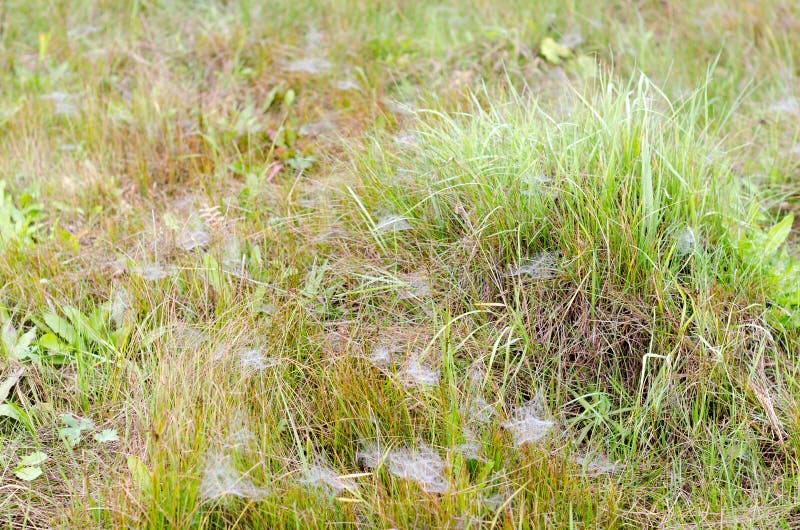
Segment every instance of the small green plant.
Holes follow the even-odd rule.
[[[0,320],[2,320],[2,328],[0,335],[5,356],[10,359],[18,361],[25,361],[33,358],[36,350],[34,342],[37,336],[37,328],[34,326],[23,333],[16,329],[13,321],[9,314],[4,309],[0,309]]]
[[[0,381],[0,417],[5,417],[19,422],[26,426],[29,430],[32,430],[31,418],[27,412],[19,406],[9,401],[7,401],[13,388],[20,380],[24,373],[24,369],[20,368],[12,372]]]
[[[130,332],[129,328],[122,322],[115,326],[112,320],[110,306],[107,304],[98,306],[88,315],[71,306],[65,306],[61,308],[64,318],[54,311],[47,311],[42,315],[39,327],[46,331],[38,339],[37,343],[40,352],[48,362],[55,364],[63,364],[74,361],[76,354],[88,355],[104,361],[112,360],[124,345]]]
[[[117,431],[114,429],[105,429],[100,432],[93,435],[94,440],[100,443],[108,443],[112,442],[119,441],[119,437]]]
[[[27,482],[33,481],[42,475],[43,472],[41,466],[48,458],[45,453],[37,451],[29,454],[22,458],[14,469],[14,474],[20,479]]]
[[[63,426],[59,431],[59,435],[64,442],[73,449],[81,443],[83,432],[94,428],[94,422],[87,418],[77,417],[72,414],[61,414],[61,422]]]
[[[0,179],[0,250],[5,245],[15,243],[25,246],[29,245],[35,241],[35,237],[41,226],[38,222],[41,210],[40,206],[34,202],[32,195],[24,193],[19,199],[19,207],[6,190],[6,181]]]

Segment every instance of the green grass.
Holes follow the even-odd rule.
[[[333,2],[12,0],[0,5],[0,221],[0,526],[11,528],[318,528],[344,525],[365,528],[795,528],[800,522],[800,364],[800,298],[796,227],[800,96],[797,91],[800,9],[781,1],[650,2]]]

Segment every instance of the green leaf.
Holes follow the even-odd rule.
[[[37,466],[41,464],[46,461],[48,457],[44,452],[38,451],[39,452],[34,452],[22,458],[19,463],[18,467],[33,466]]]
[[[786,240],[791,230],[794,220],[793,214],[789,213],[779,222],[770,229],[767,234],[767,239],[763,251],[765,257],[774,254]]]
[[[287,107],[291,106],[295,99],[295,93],[293,89],[289,89],[284,93],[283,100],[284,106]]]
[[[20,368],[9,376],[0,382],[0,403],[4,402],[7,398],[10,392],[13,387],[19,380],[25,369]]]
[[[59,434],[63,441],[73,448],[80,444],[82,431],[80,429],[70,428],[63,428],[59,430]]]
[[[315,261],[306,276],[304,289],[300,293],[309,298],[314,298],[319,294],[324,276],[328,267],[328,261],[324,260],[320,266],[315,259]]]
[[[180,223],[178,221],[173,214],[167,212],[162,215],[163,223],[170,229],[174,231],[179,231],[181,227]]]
[[[13,356],[19,360],[25,359],[28,356],[30,344],[35,340],[37,333],[37,327],[32,327],[19,338],[13,349]]]
[[[44,321],[51,330],[63,339],[69,344],[75,344],[78,339],[77,333],[71,324],[56,314],[48,311],[43,317]]]
[[[545,60],[551,64],[556,65],[560,64],[565,59],[569,58],[571,55],[571,51],[566,47],[558,43],[549,36],[541,41],[540,46],[540,54]]]
[[[0,339],[2,339],[2,343],[9,352],[13,351],[13,349],[17,342],[17,331],[13,325],[12,321],[9,318],[3,325],[0,334]],[[8,318],[5,313],[3,313],[4,317]]]
[[[25,413],[18,407],[12,404],[6,403],[0,405],[0,417],[8,417],[14,420],[19,421],[25,423],[26,417],[22,415]]]
[[[312,156],[303,156],[297,155],[287,161],[287,165],[296,170],[300,171],[310,169],[316,161],[316,157]]]
[[[106,429],[101,432],[94,435],[93,439],[98,442],[103,443],[118,441],[119,439],[116,429]]]
[[[208,282],[216,292],[222,292],[226,284],[219,266],[218,262],[214,259],[212,255],[208,253],[204,255],[203,264],[204,273]]]
[[[133,455],[129,455],[127,458],[127,464],[133,480],[143,491],[149,491],[152,486],[152,478],[148,468],[144,465],[139,458]]]
[[[61,417],[62,423],[67,426],[59,430],[59,435],[69,446],[73,448],[80,444],[83,431],[92,428],[94,425],[92,421],[86,418],[75,417],[73,414],[63,414]]]
[[[41,467],[35,466],[37,467],[19,467],[14,470],[14,474],[21,480],[30,482],[42,475],[42,471]]]

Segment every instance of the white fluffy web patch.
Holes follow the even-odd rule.
[[[489,403],[484,397],[479,395],[468,400],[466,404],[462,407],[462,415],[467,422],[471,423],[486,424],[490,423],[495,413],[494,405]]]
[[[249,429],[247,415],[243,410],[237,408],[234,412],[230,421],[229,432],[225,442],[224,447],[234,449],[247,446],[256,441],[256,435]]]
[[[226,446],[233,448],[249,445],[251,443],[257,441],[255,436],[246,426],[241,426],[236,428],[230,432],[226,440]]]
[[[77,98],[77,94],[72,94],[56,91],[41,96],[42,99],[53,102],[54,108],[54,114],[62,116],[72,116],[76,114],[78,110],[78,108],[74,102]]]
[[[536,196],[545,191],[550,192],[549,187],[551,183],[551,179],[543,173],[538,173],[527,171],[520,178],[521,187],[520,194],[527,196]]]
[[[222,262],[223,270],[227,273],[239,278],[246,277],[246,268],[245,258],[239,238],[232,237],[228,240],[223,253]]]
[[[404,386],[409,387],[419,386],[422,387],[430,387],[438,385],[440,376],[439,371],[434,369],[430,366],[421,362],[417,353],[413,353],[409,358],[400,374],[401,380]]]
[[[373,349],[368,359],[375,367],[382,369],[387,369],[391,367],[393,363],[392,354],[394,353],[394,349],[390,345],[383,343],[379,343]]]
[[[486,373],[483,367],[477,364],[473,364],[467,372],[467,385],[466,392],[468,397],[462,404],[460,408],[462,418],[465,423],[473,425],[477,424],[484,425],[490,423],[495,413],[495,406],[484,398],[482,388]]]
[[[281,359],[273,357],[267,357],[260,348],[246,348],[238,351],[239,365],[244,369],[254,371],[263,371],[281,364]]]
[[[218,500],[231,496],[254,500],[259,500],[266,496],[266,491],[253,485],[252,480],[237,471],[230,456],[218,453],[212,453],[207,458],[200,486],[200,497],[206,502]]]
[[[147,265],[143,265],[134,269],[135,272],[145,280],[150,281],[158,281],[174,275],[177,273],[177,268],[172,265],[164,266],[157,264],[149,264]]]
[[[429,493],[445,493],[448,488],[448,483],[444,475],[446,464],[435,450],[429,446],[421,443],[416,450],[407,447],[403,447],[389,451],[384,454],[377,446],[368,446],[358,453],[358,459],[366,467],[376,469],[383,463],[390,474],[402,479],[417,482],[423,490]]]
[[[307,123],[301,126],[297,133],[303,136],[320,136],[325,134],[334,132],[337,128],[336,124],[330,119],[324,119],[319,121]]]
[[[404,283],[398,295],[398,299],[403,300],[415,298],[420,299],[427,297],[431,294],[432,291],[429,279],[419,273],[402,274],[399,279]]]
[[[301,482],[313,487],[318,487],[324,490],[331,495],[336,495],[345,490],[352,491],[356,490],[356,485],[353,480],[336,472],[333,468],[326,464],[315,464],[307,469]]]
[[[692,253],[698,246],[698,237],[695,231],[690,227],[686,227],[678,233],[675,238],[675,248],[678,256],[685,256]]]
[[[110,300],[109,309],[111,319],[118,328],[124,324],[130,308],[130,296],[127,290],[123,287],[115,289]]]
[[[543,407],[537,399],[534,399],[517,408],[514,413],[511,419],[503,423],[503,427],[507,429],[512,435],[517,446],[525,444],[538,442],[550,432],[555,424],[553,421],[544,419],[544,412]]]
[[[334,86],[337,90],[344,91],[354,90],[357,91],[361,89],[360,85],[354,80],[349,78],[345,78],[335,82]]]
[[[186,230],[180,235],[177,243],[178,247],[187,252],[197,249],[201,249],[207,247],[211,240],[210,234],[204,229],[196,229],[192,230]]]
[[[393,233],[412,229],[406,218],[396,215],[385,215],[379,219],[375,227],[375,231],[379,233]]]
[[[776,101],[769,105],[768,109],[771,113],[789,115],[800,115],[800,99],[790,96]]]
[[[559,260],[559,254],[555,252],[542,252],[525,261],[526,262],[510,267],[509,276],[526,276],[538,280],[554,279],[560,271]]]
[[[417,146],[419,143],[419,138],[416,134],[410,133],[403,133],[393,137],[393,141],[399,146],[409,148]]]
[[[466,428],[463,432],[464,442],[453,447],[454,451],[461,454],[465,458],[471,460],[483,461],[487,460],[482,455],[482,446],[472,431]]]
[[[181,350],[194,350],[199,348],[206,339],[206,335],[202,331],[182,322],[176,322],[172,328],[172,336],[174,340],[175,347]]]
[[[610,461],[606,455],[602,454],[592,456],[584,455],[579,455],[572,458],[572,461],[583,469],[586,474],[593,475],[609,474],[612,475],[621,472],[626,466],[618,461]]]
[[[326,59],[318,57],[306,57],[288,62],[283,69],[288,72],[295,73],[317,74],[330,69],[334,64]]]

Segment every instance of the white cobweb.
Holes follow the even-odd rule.
[[[529,443],[534,443],[539,441],[543,438],[551,431],[555,424],[553,421],[544,418],[544,408],[539,399],[534,399],[515,409],[511,419],[503,423],[503,427],[507,429],[513,436],[515,444],[519,446]]]
[[[338,494],[345,490],[352,491],[356,490],[356,485],[352,478],[340,474],[328,464],[324,463],[311,465],[305,472],[301,482],[313,487],[319,487],[329,494],[334,495]]]
[[[207,456],[200,486],[200,498],[207,502],[223,499],[230,496],[243,498],[251,500],[259,500],[266,496],[266,490],[256,487],[251,479],[237,470],[230,455],[219,453],[213,453]]]
[[[366,447],[358,453],[358,458],[364,466],[374,469],[383,464],[389,473],[401,479],[417,482],[423,490],[429,493],[445,493],[448,488],[448,483],[444,475],[446,464],[437,452],[428,445],[421,444],[415,449],[403,447],[383,452],[378,446],[372,445]]]

